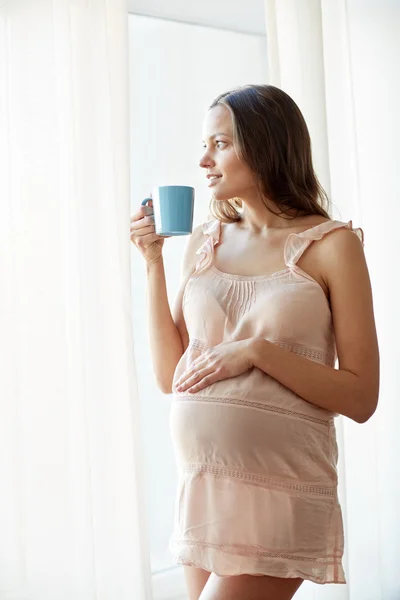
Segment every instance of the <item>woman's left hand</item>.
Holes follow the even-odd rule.
[[[176,383],[176,391],[181,393],[184,392],[194,393],[218,381],[238,376],[245,372],[253,367],[253,363],[251,357],[251,352],[252,346],[251,339],[240,341],[222,343],[200,355],[181,376]]]

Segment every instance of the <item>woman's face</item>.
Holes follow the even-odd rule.
[[[211,190],[215,199],[221,201],[228,200],[237,196],[244,200],[257,194],[255,177],[249,166],[239,158],[233,144],[233,135],[232,118],[229,110],[224,105],[217,105],[208,112],[204,122],[203,131],[203,141],[204,153],[199,164],[204,169],[208,182],[208,186]]]

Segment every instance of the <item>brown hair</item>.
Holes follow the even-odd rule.
[[[225,106],[232,114],[234,144],[240,158],[246,162],[255,174],[260,194],[274,202],[282,216],[302,214],[308,215],[315,214],[330,218],[327,210],[329,203],[326,193],[319,182],[313,168],[310,137],[305,120],[299,108],[290,96],[280,89],[270,85],[247,85],[219,95],[213,102],[209,109],[219,105]],[[212,216],[223,222],[232,222],[240,220],[240,208],[242,204],[240,198],[233,198],[227,201],[217,201],[211,198],[210,209]]]

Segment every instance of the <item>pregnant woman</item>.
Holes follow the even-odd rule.
[[[190,600],[290,600],[305,579],[318,583],[346,583],[342,563],[344,546],[341,510],[337,494],[337,448],[334,417],[341,415],[363,424],[376,410],[379,384],[379,359],[370,282],[363,250],[363,233],[349,222],[331,220],[326,209],[327,198],[313,171],[309,133],[300,109],[286,93],[272,86],[251,85],[220,95],[212,104],[204,120],[202,167],[212,193],[210,209],[213,218],[190,235],[183,260],[182,281],[172,312],[168,303],[162,253],[164,239],[156,236],[152,219],[143,207],[131,218],[131,238],[146,260],[151,348],[155,374],[161,391],[174,394],[170,423],[179,471],[175,525],[170,543],[176,562],[184,566]]]

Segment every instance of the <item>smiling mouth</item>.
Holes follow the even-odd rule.
[[[209,181],[208,186],[210,187],[212,185],[222,177],[221,175],[216,175],[214,176],[209,176],[208,179]]]

